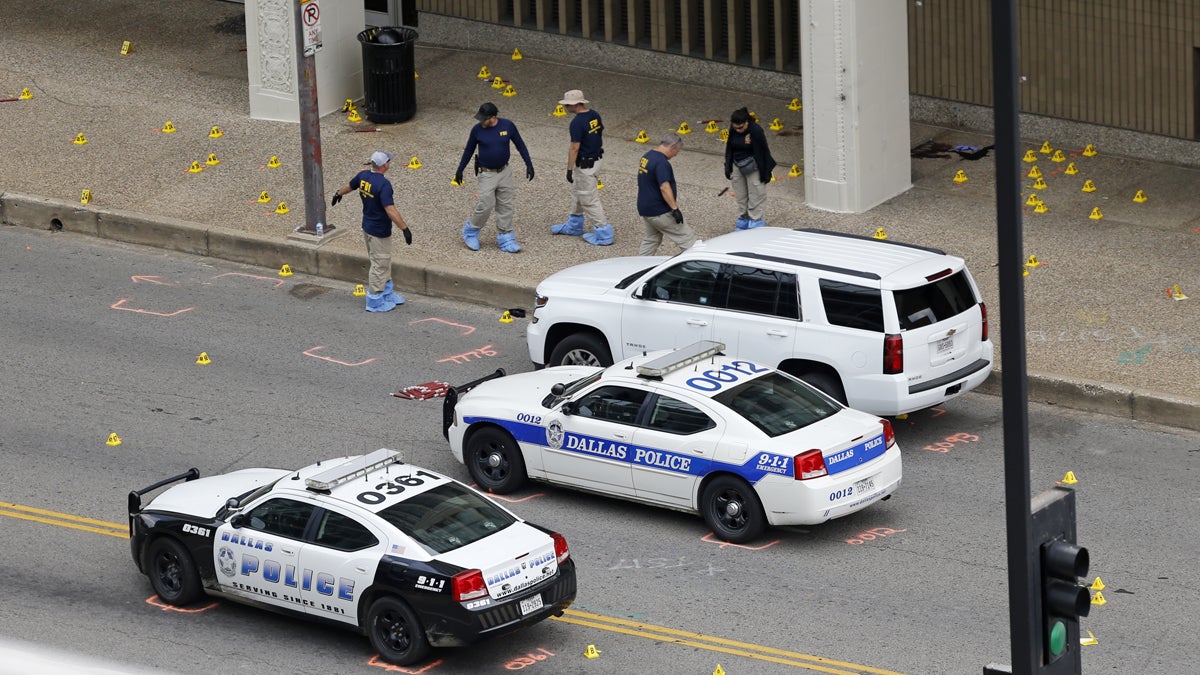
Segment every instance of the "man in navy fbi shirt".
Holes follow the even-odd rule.
[[[613,228],[606,218],[598,193],[598,174],[603,154],[603,124],[598,113],[588,107],[588,101],[581,90],[569,90],[558,103],[575,115],[569,125],[569,143],[566,179],[570,185],[571,208],[565,222],[553,225],[550,230],[554,234],[580,236],[589,243],[595,245],[610,245],[613,241]],[[585,218],[591,220],[592,232],[584,234]]]
[[[479,122],[471,129],[465,149],[453,180],[455,186],[463,183],[463,172],[473,153],[478,150],[475,167],[478,183],[478,197],[476,206],[462,229],[462,236],[466,245],[473,251],[479,250],[478,233],[495,210],[498,246],[503,252],[516,253],[523,249],[516,241],[512,226],[513,203],[515,194],[510,166],[510,142],[515,145],[526,165],[526,176],[529,181],[534,180],[534,170],[528,150],[513,122],[498,117],[498,109],[492,102],[482,104],[474,118]]]
[[[682,147],[682,138],[674,133],[667,133],[655,148],[646,153],[640,160],[637,179],[638,190],[637,209],[644,221],[645,232],[638,254],[644,256],[654,255],[661,244],[664,235],[684,251],[695,243],[695,231],[685,222],[677,200],[678,192],[670,160],[678,154]]]

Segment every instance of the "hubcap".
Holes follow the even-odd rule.
[[[488,455],[487,460],[486,460],[489,467],[493,468],[497,468],[501,466],[503,462],[503,458],[501,454],[497,452],[493,452]]]
[[[736,501],[731,501],[727,503],[725,510],[727,516],[731,518],[735,518],[739,516],[742,510],[742,505]]]
[[[601,365],[596,356],[588,351],[580,349],[568,351],[563,360],[563,365],[574,365],[597,366]]]

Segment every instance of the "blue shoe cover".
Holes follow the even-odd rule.
[[[757,220],[751,220],[749,221],[746,229],[753,229],[765,226],[765,219],[759,219]]]
[[[370,312],[386,312],[395,308],[397,303],[390,301],[384,293],[374,294],[368,293],[366,299],[366,310]]]
[[[522,250],[523,247],[515,241],[515,234],[511,232],[503,233],[504,232],[498,234],[497,242],[499,247],[503,252],[512,253],[516,253]]]
[[[601,246],[611,245],[613,242],[613,228],[611,224],[604,224],[606,225],[595,226],[592,233],[583,234],[583,239],[590,244]]]
[[[584,216],[581,214],[570,214],[567,219],[566,222],[552,225],[551,230],[552,234],[558,234],[576,236],[583,234],[584,222]]]
[[[469,219],[465,224],[461,232],[463,240],[469,249],[473,251],[477,251],[481,248],[478,239],[479,228],[472,227]]]
[[[747,229],[752,221],[746,216],[742,216],[737,219],[735,227],[736,230],[743,230]]]
[[[403,296],[393,292],[394,285],[392,280],[388,280],[385,286],[383,294],[386,300],[393,302],[397,305],[405,304],[405,299]]]

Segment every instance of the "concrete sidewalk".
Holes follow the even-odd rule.
[[[745,104],[767,122],[780,117],[786,130],[767,134],[780,166],[768,200],[767,224],[823,228],[868,235],[882,227],[892,239],[942,248],[967,260],[989,306],[993,340],[999,339],[993,158],[965,161],[953,152],[913,159],[913,189],[862,215],[830,214],[805,207],[803,179],[787,179],[788,166],[803,163],[802,113],[788,110],[783,99],[589,69],[532,57],[514,62],[504,53],[459,50],[417,42],[417,117],[401,125],[354,124],[338,113],[321,120],[326,195],[355,174],[372,150],[382,148],[398,155],[391,172],[400,211],[412,226],[415,244],[394,246],[395,278],[399,291],[451,297],[503,307],[530,306],[535,283],[563,266],[636,252],[642,229],[634,207],[637,160],[649,147],[632,141],[641,129],[654,138],[686,121],[694,130],[674,164],[680,187],[680,206],[702,239],[728,232],[737,214],[722,174],[723,143],[703,128]],[[0,99],[30,89],[32,99],[0,103],[0,218],[6,224],[66,231],[179,250],[355,283],[365,282],[366,261],[355,199],[329,209],[329,221],[350,234],[317,248],[286,239],[304,220],[299,130],[297,125],[249,120],[243,35],[214,29],[242,6],[208,0],[175,3],[111,0],[103,13],[80,22],[84,4],[11,0],[0,6]],[[1079,139],[1027,138],[1046,186],[1038,191],[1047,211],[1028,206],[1023,228],[1027,252],[1041,261],[1026,278],[1026,318],[1030,399],[1141,420],[1200,430],[1200,170],[1178,167],[1168,156],[1157,162],[1110,155],[1101,144],[1095,156],[1085,156]],[[483,231],[481,252],[468,251],[458,234],[474,203],[473,181],[458,189],[449,185],[479,104],[490,99],[520,128],[538,171],[534,182],[518,180],[515,228],[524,251],[514,256],[497,251],[493,226]],[[602,199],[616,230],[616,244],[602,248],[548,233],[569,205],[565,173],[568,118],[550,115],[565,89],[582,88],[607,126]],[[989,146],[986,134],[913,123],[911,144]],[[515,86],[518,96],[505,97],[476,75],[483,66]],[[363,300],[346,294],[347,315],[359,321],[387,321],[393,314],[374,315],[361,311]],[[1061,163],[1040,152],[1044,141],[1065,154]],[[1193,300],[1172,300],[1167,291],[1176,285]],[[119,55],[123,40],[134,42],[133,55]],[[281,199],[292,209],[286,216],[273,213]],[[985,388],[998,392],[1001,379],[993,376]],[[89,205],[79,204],[84,189],[93,194]],[[205,167],[199,174],[186,171],[194,161]],[[211,127],[219,126],[224,136],[209,139]],[[1132,200],[1139,189],[1149,198],[1141,204]],[[278,156],[281,167],[267,168],[269,157]],[[403,167],[415,155],[423,168]],[[167,120],[179,131],[161,133]]]

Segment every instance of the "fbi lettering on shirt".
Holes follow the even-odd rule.
[[[639,174],[643,174],[647,173],[648,158],[643,157],[640,161]]]
[[[371,185],[368,181],[364,180],[360,180],[359,191],[362,196],[366,198],[372,198]]]

